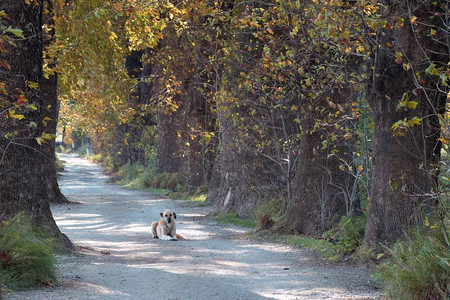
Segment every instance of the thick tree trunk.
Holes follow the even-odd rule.
[[[241,217],[251,217],[255,207],[263,188],[270,189],[271,187],[265,179],[265,171],[267,167],[263,165],[263,160],[255,155],[252,151],[247,149],[245,142],[240,142],[236,128],[231,117],[223,115],[219,116],[220,122],[220,136],[219,155],[215,162],[214,170],[211,184],[208,191],[208,203],[214,203],[215,211],[222,212],[235,212]]]
[[[42,84],[42,48],[42,4],[36,5],[26,5],[24,1],[10,0],[2,0],[0,4],[0,10],[4,10],[10,17],[12,27],[22,29],[26,39],[16,40],[17,46],[8,48],[8,52],[1,54],[0,59],[7,61],[12,68],[7,71],[0,69],[0,81],[6,85],[8,95],[1,97],[2,105],[12,107],[8,113],[3,113],[0,120],[0,148],[1,152],[0,165],[0,210],[2,217],[10,217],[22,211],[30,215],[36,226],[49,235],[63,239],[67,248],[73,247],[69,240],[60,232],[51,214],[47,194],[47,188],[45,180],[43,147],[38,144],[36,138],[40,137],[43,131],[43,104],[40,86],[34,87],[35,83]],[[13,103],[23,102],[21,94],[27,97],[27,102],[19,108],[14,108]],[[12,116],[22,114],[25,118],[20,120]]]
[[[59,109],[57,89],[57,74],[51,75],[49,73],[48,78],[43,78],[41,84],[42,106],[44,115],[43,126],[43,132],[56,136],[56,132]],[[43,161],[45,178],[47,189],[47,196],[50,202],[62,204],[71,202],[62,194],[57,181],[57,173],[55,165],[55,137],[45,143],[43,147],[43,154],[47,157]],[[44,4],[45,8],[43,16],[43,23],[47,25],[50,30],[49,32],[44,32],[43,35],[44,51],[54,42],[55,32],[53,28],[54,24],[53,17],[53,4],[49,1],[45,1]],[[56,63],[56,58],[50,58],[46,58],[54,62],[47,62],[50,68],[54,68]]]
[[[302,122],[303,133],[300,138],[299,155],[295,176],[293,182],[293,194],[288,206],[285,227],[299,233],[308,234],[323,232],[330,228],[343,215],[351,216],[361,213],[359,198],[357,191],[357,180],[348,169],[348,165],[352,166],[353,154],[356,148],[356,142],[354,138],[347,139],[343,137],[343,133],[330,126],[330,128],[313,128],[317,119],[322,119],[330,112],[330,108],[325,108],[326,103],[322,101],[320,107],[322,107],[320,114],[316,108],[316,105],[312,105],[312,110],[306,113],[307,117]],[[336,91],[330,95],[332,101],[343,106],[350,100],[350,94],[342,91]],[[338,138],[335,142],[330,138],[333,134]],[[335,154],[330,151],[334,150]]]
[[[176,173],[181,171],[183,166],[183,161],[181,153],[181,138],[178,134],[183,127],[184,118],[181,107],[176,112],[170,112],[163,108],[158,111],[158,130],[157,128],[158,136],[157,152],[156,171],[158,173]]]
[[[71,202],[62,194],[57,181],[57,173],[55,163],[56,159],[55,154],[55,138],[52,138],[43,145],[42,151],[45,156],[44,162],[44,173],[47,189],[47,197],[51,203],[65,204]],[[43,128],[44,132],[54,135],[56,134],[57,121],[58,117],[57,80],[57,74],[49,76],[49,79],[43,79],[41,85],[42,101],[42,105],[44,116],[49,118],[45,122]]]
[[[207,199],[208,203],[214,203],[215,211],[220,212],[235,212],[241,217],[252,217],[257,202],[262,195],[266,196],[278,190],[271,185],[268,171],[276,168],[266,163],[265,159],[257,155],[251,147],[255,142],[255,137],[251,135],[247,136],[238,130],[239,122],[246,123],[241,125],[248,129],[252,127],[251,123],[253,118],[249,114],[249,110],[244,103],[256,97],[243,88],[239,88],[239,78],[243,63],[249,68],[257,65],[261,58],[261,49],[255,51],[256,55],[243,50],[252,45],[256,50],[257,46],[254,42],[250,42],[253,38],[252,32],[243,30],[230,35],[230,43],[236,43],[235,56],[230,58],[223,71],[223,88],[225,92],[224,100],[215,104],[219,107],[219,136],[218,155],[215,160]],[[243,12],[247,3],[252,7],[258,5],[250,1],[234,0],[233,16],[240,16]],[[228,98],[237,98],[240,105],[231,102]]]
[[[385,9],[389,24],[394,24],[393,29],[385,29],[379,38],[378,45],[393,44],[393,48],[380,48],[375,55],[375,72],[370,92],[369,102],[372,108],[375,124],[375,134],[373,142],[373,179],[369,207],[369,217],[366,229],[365,239],[366,245],[377,247],[381,244],[393,242],[407,233],[415,226],[420,224],[426,214],[432,210],[433,202],[432,197],[435,192],[436,168],[439,157],[440,145],[438,141],[440,129],[437,118],[445,106],[445,94],[437,91],[435,85],[437,80],[426,74],[425,70],[432,62],[436,64],[448,62],[448,49],[438,44],[430,34],[430,29],[435,28],[436,24],[430,24],[431,18],[439,7],[432,4],[432,1],[401,1],[387,1]],[[408,95],[410,101],[418,102],[416,108],[398,105],[404,95]],[[400,125],[394,133],[393,124],[402,120],[406,122],[415,118],[420,119],[420,124]],[[404,18],[406,24],[402,27],[394,27],[399,18]],[[404,61],[399,61],[399,57],[395,55],[395,51],[402,53]],[[405,68],[401,63],[410,63],[411,69]],[[417,20],[412,19],[411,10]]]

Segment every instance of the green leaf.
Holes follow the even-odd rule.
[[[10,33],[16,36],[17,37],[25,39],[25,36],[23,34],[23,30],[19,29],[13,29],[10,25],[5,31],[6,33]]]
[[[429,67],[426,69],[426,73],[432,75],[438,75],[439,73],[439,69],[437,69],[435,64],[433,63],[431,63]]]
[[[400,126],[405,124],[404,120],[400,120],[396,122],[392,125],[391,129],[395,131],[400,127]]]

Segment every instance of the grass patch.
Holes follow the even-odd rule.
[[[39,284],[47,284],[57,282],[57,262],[53,254],[57,243],[54,239],[45,238],[43,235],[34,230],[30,220],[26,215],[21,213],[10,220],[2,222],[0,228],[0,273],[4,285],[9,289],[22,289],[36,286]]]
[[[323,239],[318,238],[313,236],[304,236],[288,234],[284,232],[280,231],[276,232],[271,230],[260,230],[249,235],[257,238],[255,239],[260,239],[273,242],[299,246],[310,249],[316,252],[324,259],[331,262],[338,261],[341,257],[341,253],[329,242]]]
[[[126,187],[134,189],[138,189],[152,193],[160,196],[189,201],[201,206],[207,205],[205,201],[207,197],[207,193],[204,187],[198,187],[194,194],[189,194],[185,186],[185,179],[183,175],[179,173],[168,173],[156,174],[154,168],[150,167],[145,167],[139,164],[123,165],[115,174],[117,183]]]
[[[287,236],[285,241],[289,244],[308,248],[313,250],[317,252],[324,258],[329,261],[335,261],[339,259],[341,255],[340,254],[333,245],[325,240],[319,239],[313,237],[303,236]]]
[[[229,212],[227,213],[221,213],[215,214],[212,218],[212,220],[218,223],[223,224],[232,224],[244,227],[251,228],[257,228],[257,223],[254,221],[246,219],[243,219],[239,218],[235,212]]]
[[[417,233],[411,238],[397,243],[393,248],[387,251],[391,258],[379,267],[379,276],[382,280],[386,291],[386,295],[388,299],[418,299],[447,299],[450,294],[450,246],[445,239],[440,229],[435,229],[430,232]]]

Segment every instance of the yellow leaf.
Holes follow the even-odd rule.
[[[9,113],[9,117],[15,119],[21,120],[25,118],[25,116],[20,114],[16,114],[15,111],[16,110],[10,110]]]
[[[35,82],[30,81],[26,81],[27,85],[32,89],[37,90],[39,88],[39,84]]]
[[[408,126],[412,127],[416,125],[420,125],[421,123],[421,119],[417,117],[415,117],[407,121]]]

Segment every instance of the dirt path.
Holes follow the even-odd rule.
[[[225,225],[218,225],[205,219],[205,215],[211,210],[207,207],[196,207],[187,202],[162,199],[154,195],[109,184],[101,168],[73,155],[65,154],[60,157],[68,163],[60,182],[63,192],[70,200],[80,202],[78,204],[52,206],[54,217],[61,230],[81,249],[79,255],[61,257],[61,282],[58,286],[8,295],[6,299],[200,299],[372,299],[380,297],[380,291],[372,281],[368,272],[364,267],[355,265],[328,264],[320,261],[308,251],[283,245],[242,240],[237,237],[247,229]],[[159,212],[166,208],[172,208],[177,214],[177,230],[190,238],[185,241],[164,241],[150,238],[150,224],[159,218]]]

